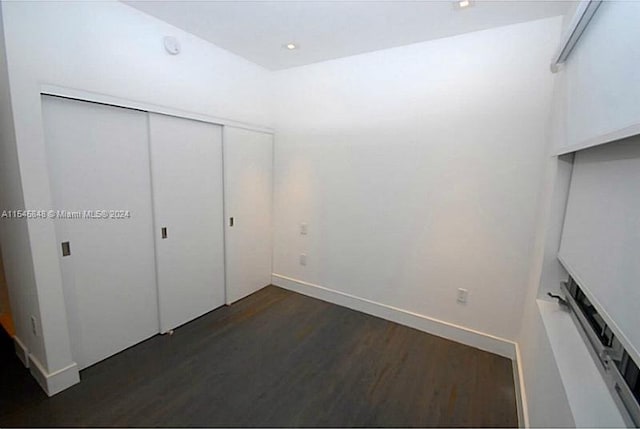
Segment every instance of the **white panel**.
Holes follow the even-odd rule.
[[[224,255],[222,157],[222,127],[202,122],[150,113],[151,155],[159,300],[161,331],[165,332],[224,304]],[[167,238],[163,240],[161,232],[162,227],[167,228]]]
[[[595,304],[607,323],[617,327],[617,331],[625,336],[621,339],[624,345],[633,349],[628,351],[638,361],[640,342],[640,258],[640,136],[628,140],[576,153],[565,221],[559,256],[567,269]]]
[[[602,3],[567,62],[565,72],[568,87],[567,146],[574,147],[603,143],[599,137],[640,124],[640,105],[637,101],[640,97],[640,42],[640,2],[614,1],[607,1]]]
[[[56,221],[57,246],[61,256],[60,242],[70,241],[71,256],[61,258],[65,297],[74,358],[80,368],[84,368],[155,334],[158,330],[157,301],[154,266],[147,120],[146,113],[102,105],[45,96],[43,100],[43,115],[49,166],[54,203],[57,210],[128,210],[132,216],[127,219],[60,219]]]
[[[224,139],[225,188],[226,235],[227,303],[236,301],[271,283],[272,261],[272,177],[273,137],[269,134],[229,127],[225,127]],[[229,218],[234,218],[234,226],[230,227]]]

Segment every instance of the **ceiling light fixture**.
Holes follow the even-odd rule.
[[[459,0],[454,3],[454,5],[459,9],[463,9],[468,7],[472,5],[472,4],[471,0]]]
[[[293,50],[298,49],[298,45],[297,45],[294,43],[287,43],[284,47],[289,50]]]

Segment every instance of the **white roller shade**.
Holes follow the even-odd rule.
[[[640,346],[640,136],[590,149],[576,153],[559,256],[560,260],[598,310],[631,355],[638,362]]]
[[[640,126],[640,71],[640,1],[605,1],[600,6],[569,57],[564,71],[567,87],[567,145],[572,148],[590,146],[639,133]]]

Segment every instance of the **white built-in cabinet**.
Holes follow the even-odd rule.
[[[243,297],[269,284],[271,271],[272,138],[270,134],[178,117],[52,96],[42,96],[43,122],[54,210],[72,215],[73,219],[58,218],[54,220],[73,357],[81,370],[156,334],[169,331],[214,309]]]

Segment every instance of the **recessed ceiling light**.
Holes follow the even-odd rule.
[[[459,9],[463,9],[468,7],[472,5],[472,4],[471,0],[459,0],[454,3],[454,5]]]
[[[284,47],[289,50],[293,50],[298,49],[298,45],[297,45],[294,43],[287,43]]]

